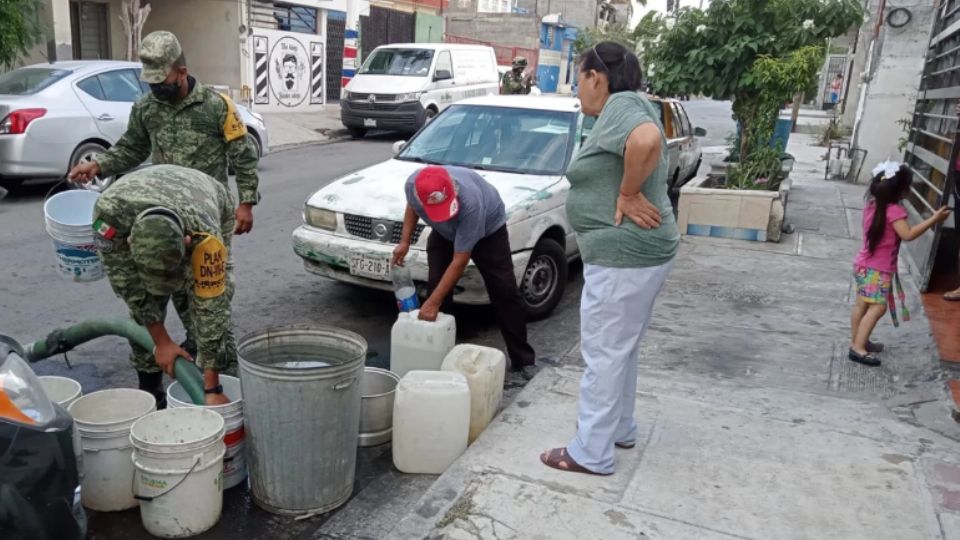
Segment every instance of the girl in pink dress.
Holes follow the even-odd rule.
[[[903,319],[909,321],[909,314],[903,302],[904,296],[897,272],[897,263],[901,241],[911,241],[948,218],[950,211],[947,207],[940,208],[928,219],[912,227],[908,223],[906,209],[899,203],[908,195],[912,179],[911,170],[900,163],[888,161],[880,164],[873,171],[874,175],[869,188],[869,199],[863,211],[863,244],[854,262],[854,272],[857,289],[857,299],[851,315],[851,327],[852,339],[848,355],[850,360],[869,366],[877,366],[881,363],[878,355],[883,349],[883,345],[868,340],[876,325],[889,308],[894,325],[898,326],[894,293],[894,286],[901,303]]]

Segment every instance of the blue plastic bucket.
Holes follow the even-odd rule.
[[[94,206],[99,196],[97,192],[82,190],[61,192],[47,200],[44,205],[44,211],[46,230],[52,239],[57,263],[57,269],[59,274],[76,282],[89,282],[101,279],[105,274],[94,241],[94,232],[92,226],[92,219]]]

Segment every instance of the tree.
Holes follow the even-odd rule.
[[[126,60],[131,61],[139,61],[139,48],[141,40],[142,29],[151,10],[151,5],[141,6],[140,0],[123,0],[121,7],[121,22],[124,29],[126,45]]]
[[[828,38],[839,36],[863,21],[863,13],[858,0],[726,0],[712,2],[706,10],[681,8],[673,19],[655,15],[645,17],[634,33],[643,52],[644,60],[655,92],[666,94],[704,94],[717,99],[732,99],[735,118],[741,126],[740,160],[745,162],[751,152],[766,144],[758,138],[759,131],[773,130],[772,126],[752,124],[769,122],[769,114],[760,114],[771,94],[763,85],[772,83],[759,72],[775,66],[777,62],[809,62],[815,53],[806,49],[801,58],[789,56],[808,46],[823,46]],[[794,94],[801,91],[810,82],[803,79],[803,85],[794,89]],[[756,69],[755,65],[761,57],[765,64]]]
[[[626,26],[618,23],[609,25],[602,29],[594,28],[588,28],[578,33],[573,45],[574,51],[577,55],[603,41],[611,41],[619,43],[623,45],[632,51],[636,51],[637,43],[632,32],[630,32]]]
[[[41,0],[0,0],[0,68],[7,69],[13,69],[21,57],[29,53],[32,48],[43,41],[44,35],[44,25],[41,18],[43,7]]]

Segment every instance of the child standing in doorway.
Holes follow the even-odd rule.
[[[940,208],[930,218],[912,227],[908,223],[906,209],[899,203],[908,195],[912,179],[912,172],[905,165],[887,160],[873,169],[874,176],[869,187],[869,198],[863,212],[863,244],[854,262],[854,272],[857,290],[857,299],[851,315],[852,340],[848,356],[850,360],[869,366],[879,366],[881,362],[877,355],[884,349],[882,344],[873,342],[869,339],[877,323],[889,308],[895,326],[899,325],[894,297],[894,287],[901,303],[905,301],[897,270],[898,257],[901,241],[911,241],[936,225],[946,220],[951,211],[946,207]],[[910,320],[906,306],[902,305],[903,320]]]

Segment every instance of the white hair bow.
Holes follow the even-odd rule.
[[[896,175],[902,165],[900,162],[888,160],[878,164],[873,168],[872,173],[875,176],[881,173],[884,173],[882,179],[886,179],[891,178]]]

